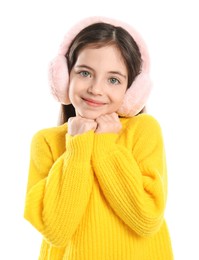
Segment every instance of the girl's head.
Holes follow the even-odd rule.
[[[142,60],[140,51],[135,41],[129,33],[124,29],[120,27],[117,27],[111,24],[101,22],[99,23],[95,23],[88,26],[81,31],[74,39],[71,44],[67,53],[66,54],[66,58],[68,63],[68,67],[69,73],[73,67],[76,62],[79,52],[83,49],[87,47],[96,48],[100,48],[106,46],[115,46],[119,51],[127,68],[128,72],[128,84],[127,88],[130,87],[132,83],[136,76],[140,73],[142,64]]]
[[[87,50],[103,50],[109,50],[106,55],[112,50],[116,51],[118,57],[126,71],[125,93],[122,97],[122,101],[115,112],[123,116],[133,116],[140,112],[145,106],[151,88],[151,84],[149,76],[149,59],[146,47],[140,35],[130,26],[119,21],[114,20],[102,17],[93,17],[83,20],[77,25],[71,29],[65,37],[60,49],[58,56],[51,62],[49,72],[51,88],[54,96],[63,104],[71,104],[71,97],[69,84],[73,78],[76,64],[78,62],[78,58]],[[111,64],[111,56],[106,59],[102,59],[104,65]],[[91,71],[86,71],[84,67],[83,73],[89,73],[89,78],[90,78]],[[95,67],[92,76],[95,76]],[[109,79],[114,80],[112,75]],[[94,60],[93,56],[91,60]],[[84,76],[88,74],[83,74]]]

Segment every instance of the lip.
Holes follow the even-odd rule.
[[[100,101],[87,98],[82,98],[86,103],[87,104],[90,106],[98,107],[101,106],[105,105],[105,103]]]

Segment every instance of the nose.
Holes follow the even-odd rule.
[[[95,95],[102,95],[103,93],[103,82],[100,80],[95,79],[95,81],[94,79],[88,89],[88,93]]]

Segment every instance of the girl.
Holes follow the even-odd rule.
[[[167,175],[164,146],[160,126],[152,116],[142,113],[151,89],[151,83],[149,75],[149,59],[147,49],[141,36],[130,26],[122,22],[102,17],[92,17],[82,21],[70,30],[64,39],[58,55],[52,62],[49,70],[50,82],[53,94],[62,103],[61,124],[56,127],[39,131],[34,135],[31,146],[31,153],[29,175],[24,216],[43,236],[43,240],[39,260],[91,260],[169,260],[173,259],[169,235],[164,216],[167,194]]]

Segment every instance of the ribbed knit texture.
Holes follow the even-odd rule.
[[[167,173],[163,140],[160,125],[151,115],[142,114],[131,118],[121,119],[122,129],[119,134],[106,133],[97,134],[92,131],[73,137],[67,134],[67,124],[58,127],[42,130],[35,134],[32,141],[29,174],[24,217],[44,236],[40,252],[39,260],[154,260],[173,260],[173,255],[169,235],[164,217],[167,194]]]

